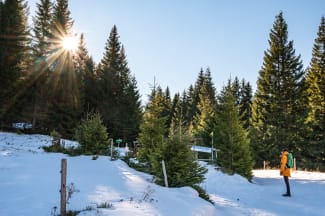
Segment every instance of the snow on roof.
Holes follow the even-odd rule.
[[[191,147],[191,150],[196,152],[200,152],[211,153],[211,148],[209,147],[201,146],[197,146],[195,145]],[[213,150],[215,150],[214,148]]]

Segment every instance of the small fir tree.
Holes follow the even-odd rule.
[[[109,147],[108,136],[106,127],[103,125],[103,121],[98,113],[94,114],[88,114],[86,118],[87,119],[82,120],[81,124],[78,126],[75,132],[75,137],[76,139],[79,143],[81,147],[82,152],[88,154],[105,154],[105,152]]]
[[[200,183],[204,180],[204,175],[207,171],[207,169],[199,165],[197,161],[195,160],[193,152],[192,153],[188,144],[190,140],[186,134],[181,135],[177,132],[168,139],[161,145],[157,146],[153,153],[149,157],[153,172],[156,177],[156,183],[164,185],[164,179],[161,162],[163,160],[165,161],[166,171],[168,178],[168,185],[171,187],[194,186]]]

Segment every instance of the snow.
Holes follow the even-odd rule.
[[[51,145],[51,137],[40,135],[18,135],[11,133],[0,132],[0,216],[21,216],[54,215],[54,207],[57,206],[56,215],[59,215],[60,197],[60,175],[61,159],[66,158],[68,167],[67,174],[67,185],[73,183],[78,192],[74,193],[67,206],[67,210],[80,210],[79,216],[124,216],[128,215],[137,216],[179,216],[252,215],[272,216],[283,215],[325,215],[325,173],[309,172],[298,171],[293,173],[290,179],[292,194],[290,198],[281,196],[285,188],[283,180],[279,175],[279,170],[254,170],[254,176],[252,184],[238,175],[229,176],[210,166],[206,175],[206,180],[200,185],[209,193],[214,205],[198,197],[197,192],[189,187],[177,188],[165,188],[152,183],[152,176],[147,174],[136,171],[130,168],[121,160],[111,161],[109,157],[101,156],[96,160],[92,160],[91,156],[70,157],[59,153],[45,153],[41,147]],[[78,143],[65,140],[66,145],[73,146]],[[104,205],[109,205],[109,208],[96,208]]]
[[[211,153],[211,148],[203,146],[195,146],[195,145],[191,147],[191,150],[196,152],[200,152]]]

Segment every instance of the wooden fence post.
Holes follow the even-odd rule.
[[[167,174],[165,166],[165,163],[163,159],[162,161],[162,166],[164,178],[165,186],[168,187],[168,181]]]
[[[66,185],[67,167],[67,163],[66,159],[62,159],[61,162],[61,191],[60,189],[61,195],[61,208],[60,215],[62,216],[66,216]]]

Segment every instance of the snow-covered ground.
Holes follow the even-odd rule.
[[[133,170],[120,160],[112,161],[107,157],[102,156],[95,160],[90,156],[71,157],[57,153],[45,153],[40,146],[50,145],[51,137],[40,135],[20,135],[0,132],[0,216],[33,216],[54,215],[54,206],[58,207],[55,214],[59,215],[60,197],[60,175],[61,159],[66,157],[68,166],[67,175],[67,184],[73,183],[78,192],[74,193],[67,206],[67,210],[77,210],[94,209],[90,211],[81,211],[79,216],[123,216],[127,215],[138,216],[192,216],[239,215],[261,215],[265,216],[274,215],[325,215],[325,173],[297,172],[292,173],[291,186],[293,196],[289,198],[280,196],[284,191],[284,183],[277,170],[255,170],[253,183],[249,183],[243,178],[237,175],[231,176],[222,173],[212,167],[208,167],[209,171],[206,175],[206,180],[202,183],[202,187],[207,190],[215,204],[215,206],[199,198],[196,191],[188,187],[180,188],[165,188],[151,183],[152,176]],[[66,141],[66,145],[75,145],[75,143]],[[109,208],[98,208],[96,207],[109,205]]]

